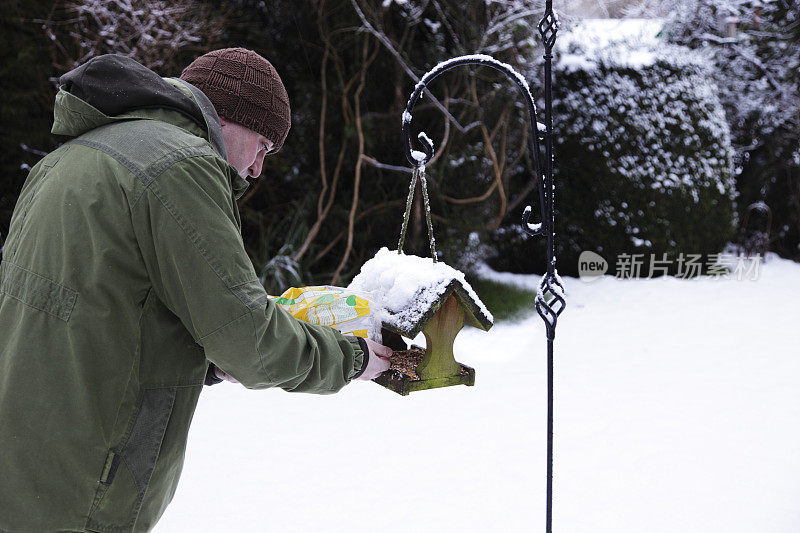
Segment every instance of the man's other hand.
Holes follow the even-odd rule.
[[[218,378],[227,381],[234,383],[239,383],[239,381],[234,378],[217,367],[213,370]]]
[[[369,339],[365,339],[369,352],[369,357],[367,367],[363,373],[356,379],[361,380],[369,380],[373,379],[385,371],[389,369],[390,365],[388,357],[393,353],[391,349]]]

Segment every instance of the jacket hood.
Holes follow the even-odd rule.
[[[98,56],[60,77],[54,112],[55,118],[52,133],[74,137],[94,128],[116,121],[140,118],[157,118],[175,123],[208,140],[221,157],[227,159],[220,121],[212,103],[200,90],[185,81],[175,78],[165,79],[132,59],[121,55],[111,54]],[[179,120],[168,120],[176,114],[163,111],[178,112]]]

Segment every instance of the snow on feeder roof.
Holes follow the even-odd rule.
[[[463,273],[441,262],[434,263],[431,259],[411,255],[399,254],[384,247],[371,259],[363,265],[360,272],[349,285],[350,289],[369,292],[380,302],[379,318],[387,329],[412,339],[417,336],[450,295],[454,295],[465,311],[466,323],[485,331],[493,325],[493,317],[466,280]]]

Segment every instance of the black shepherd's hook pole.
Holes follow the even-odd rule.
[[[410,136],[411,113],[422,92],[432,80],[444,72],[461,65],[471,64],[488,66],[504,73],[515,82],[522,92],[527,104],[532,132],[529,138],[529,150],[534,160],[534,170],[539,186],[541,223],[530,223],[531,207],[526,207],[522,221],[523,229],[532,236],[543,235],[547,237],[547,257],[546,272],[541,279],[535,301],[535,308],[545,324],[547,339],[547,392],[548,396],[547,439],[546,533],[552,533],[553,427],[553,344],[557,319],[565,307],[564,288],[555,268],[554,221],[552,92],[552,52],[558,29],[558,20],[552,8],[552,0],[547,0],[544,15],[538,26],[544,47],[545,78],[544,82],[545,124],[538,123],[535,103],[526,80],[510,66],[485,55],[473,55],[457,57],[441,63],[424,75],[415,88],[408,101],[402,120],[402,126],[405,154],[410,164],[416,168],[424,167],[434,155],[433,142],[422,132],[418,136],[423,151],[413,151]],[[540,140],[544,140],[545,156],[544,165],[541,164]]]
[[[544,16],[538,25],[545,51],[544,55],[545,71],[544,85],[546,134],[545,141],[545,176],[547,228],[547,272],[541,279],[535,303],[537,311],[545,323],[547,336],[548,398],[547,431],[547,476],[546,505],[546,533],[552,533],[553,459],[553,348],[557,318],[565,307],[564,290],[563,285],[555,270],[554,225],[553,145],[552,102],[552,50],[557,36],[558,20],[552,9],[552,0],[547,0]]]

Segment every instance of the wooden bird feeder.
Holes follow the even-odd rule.
[[[455,361],[453,346],[457,334],[466,324],[488,332],[493,322],[480,311],[480,304],[467,292],[459,281],[454,279],[448,285],[441,295],[411,326],[401,330],[396,326],[384,323],[384,341],[396,346],[397,337],[392,339],[391,332],[412,339],[422,332],[426,340],[426,348],[416,369],[405,367],[406,372],[391,369],[374,380],[374,381],[404,396],[414,391],[463,384],[469,386],[475,385],[475,369]]]
[[[388,305],[381,324],[383,343],[393,349],[392,367],[373,381],[402,395],[407,395],[413,391],[463,384],[470,386],[475,383],[475,369],[456,361],[453,346],[457,334],[466,324],[488,332],[494,320],[460,272],[444,264],[413,256],[399,255],[384,248],[362,267],[362,272],[373,270],[384,274],[383,281],[391,286],[383,288],[383,298],[395,307]],[[392,296],[392,287],[405,272],[411,272],[420,279],[420,286],[407,301]],[[408,351],[403,337],[413,340],[420,333],[424,333],[427,348],[413,347]],[[364,290],[376,290],[374,286],[361,285],[358,275],[354,280],[355,287]],[[377,260],[379,264],[370,266],[370,262]],[[397,272],[393,271],[392,265],[398,265]]]

